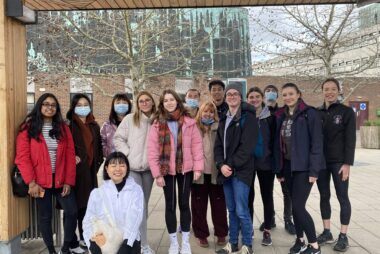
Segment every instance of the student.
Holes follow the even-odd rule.
[[[218,114],[219,119],[223,119],[225,116],[228,110],[228,106],[226,102],[224,100],[224,95],[225,85],[223,81],[219,80],[212,80],[209,84],[209,89],[210,95],[213,101],[217,108]]]
[[[267,246],[272,245],[271,232],[272,220],[274,212],[273,190],[274,184],[274,176],[273,153],[274,134],[276,129],[275,124],[275,120],[268,107],[264,103],[264,94],[259,87],[252,87],[247,94],[247,102],[255,107],[256,111],[256,116],[258,120],[259,132],[256,146],[254,151],[255,163],[255,171],[249,195],[249,205],[251,217],[253,221],[253,203],[255,194],[254,189],[255,174],[257,173],[258,179],[259,180],[261,196],[264,208],[264,230],[262,242],[262,245]]]
[[[141,240],[141,254],[154,254],[154,251],[149,246],[147,238],[147,227],[148,205],[153,183],[153,178],[149,166],[147,156],[147,150],[148,134],[151,126],[151,122],[153,115],[156,111],[156,107],[152,96],[149,92],[143,91],[136,96],[136,111],[132,114],[126,116],[117,129],[114,138],[114,144],[117,151],[122,152],[127,156],[130,163],[130,175],[138,185],[142,188],[144,195],[144,214],[140,228]]]
[[[111,108],[108,120],[105,122],[101,128],[100,133],[102,141],[103,153],[103,157],[107,157],[110,153],[116,151],[113,142],[113,138],[117,128],[125,116],[131,112],[132,106],[131,102],[128,97],[126,93],[119,93],[114,95],[113,100],[112,98]]]
[[[197,89],[191,88],[186,92],[185,99],[186,106],[189,113],[192,118],[195,118],[199,109],[200,93]]]
[[[292,205],[291,200],[290,193],[285,182],[281,182],[281,188],[283,196],[283,208],[284,206],[283,215],[285,230],[290,234],[295,236],[296,232],[292,218]],[[277,101],[279,92],[277,87],[273,85],[267,85],[264,89],[265,103],[268,107],[272,114],[273,114],[277,111],[278,107]],[[271,224],[271,228],[276,227],[275,218],[275,213],[273,213],[272,221]],[[260,231],[264,231],[264,223],[262,223],[260,227],[259,226]]]
[[[325,168],[324,162],[322,142],[323,141],[321,120],[317,110],[305,104],[301,98],[301,93],[298,87],[292,83],[288,83],[282,86],[282,95],[285,106],[275,112],[276,120],[277,120],[275,137],[274,152],[276,165],[275,169],[278,176],[279,181],[285,181],[291,194],[293,215],[294,219],[297,236],[294,246],[290,248],[290,253],[317,254],[321,253],[320,247],[317,241],[314,223],[312,218],[306,209],[306,203],[313,185],[317,180],[320,170]],[[304,231],[310,244],[306,245],[304,239]]]
[[[103,157],[100,133],[100,128],[93,115],[92,112],[90,100],[88,96],[84,94],[76,94],[72,99],[69,111],[67,113],[67,118],[70,122],[70,128],[75,145],[76,163],[76,183],[75,190],[78,212],[78,227],[80,239],[80,245],[85,247],[83,236],[82,222],[85,214],[89,197],[92,190],[97,187],[97,173],[103,161]],[[77,243],[77,238],[75,234],[72,244],[74,247]]]
[[[52,214],[52,196],[55,196],[58,202],[63,209],[65,214],[64,229],[64,243],[60,252],[64,254],[71,253],[69,249],[71,241],[74,236],[76,227],[77,211],[74,191],[71,189],[75,184],[75,153],[73,140],[69,129],[62,118],[60,106],[57,99],[53,94],[44,93],[37,101],[33,109],[26,117],[20,127],[20,131],[17,137],[16,144],[16,154],[15,163],[18,167],[25,182],[29,187],[29,192],[30,196],[36,199],[38,210],[38,226],[40,230],[44,241],[50,254],[56,254],[53,243],[53,235],[51,226]],[[82,253],[85,251],[80,252],[76,252],[78,248],[73,248],[74,253]]]
[[[255,147],[258,131],[258,125],[254,107],[242,101],[242,93],[239,86],[232,84],[227,87],[225,96],[228,107],[228,111],[225,118],[221,120],[218,128],[214,151],[214,155],[216,166],[218,170],[218,183],[223,185],[226,203],[229,214],[229,242],[221,249],[216,252],[220,254],[226,254],[238,252],[238,239],[240,229],[242,236],[242,243],[241,254],[253,254],[252,243],[253,227],[248,208],[248,198],[254,172],[254,158],[251,154]]]
[[[191,195],[192,228],[200,246],[205,248],[209,246],[207,238],[210,234],[207,222],[207,214],[208,200],[210,197],[211,214],[214,227],[214,233],[217,238],[217,245],[223,246],[227,243],[225,239],[228,233],[227,216],[223,186],[217,183],[217,172],[214,160],[214,146],[218,124],[218,119],[217,110],[215,104],[210,101],[202,104],[196,118],[197,125],[201,132],[202,136],[204,156],[204,171],[199,180],[193,182],[191,193]]]
[[[324,98],[324,104],[319,108],[322,115],[324,140],[324,152],[327,164],[326,170],[321,171],[317,182],[320,195],[320,206],[324,229],[323,233],[319,235],[317,239],[319,244],[333,243],[334,241],[330,228],[331,209],[330,200],[330,181],[332,176],[337,196],[340,205],[340,220],[341,224],[340,233],[333,250],[344,252],[348,249],[349,245],[347,235],[348,226],[350,221],[351,213],[351,206],[348,194],[350,168],[353,164],[354,160],[356,137],[356,131],[355,114],[351,108],[338,102],[338,96],[340,92],[339,82],[333,78],[329,78],[323,82],[322,87]]]
[[[96,231],[100,229],[94,229],[94,220],[99,220],[109,225],[116,225],[118,230],[122,233],[123,241],[116,254],[140,254],[141,250],[139,228],[142,220],[144,207],[143,194],[140,186],[134,182],[133,178],[129,177],[130,168],[128,160],[124,154],[119,152],[112,152],[107,158],[105,162],[103,175],[104,183],[101,187],[94,189],[91,193],[83,223],[83,234],[86,244],[89,248],[92,254],[97,254],[102,253],[101,248],[104,245],[110,240],[105,237],[106,232]]]
[[[163,187],[165,199],[165,219],[170,239],[169,254],[179,254],[179,246],[176,233],[177,229],[176,206],[176,182],[178,185],[178,200],[180,211],[180,224],[182,232],[182,239],[181,254],[191,254],[191,249],[189,241],[191,217],[189,202],[191,186],[193,180],[198,180],[203,170],[204,166],[202,138],[199,130],[194,119],[190,118],[184,107],[177,93],[169,89],[163,91],[159,102],[158,109],[154,117],[154,121],[148,136],[148,159],[150,168],[158,186]]]

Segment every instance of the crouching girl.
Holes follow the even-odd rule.
[[[101,187],[97,188],[92,191],[89,199],[87,211],[83,221],[84,239],[92,254],[96,254],[100,253],[105,254],[109,253],[126,254],[140,254],[140,236],[139,229],[142,219],[144,207],[144,197],[141,187],[135,183],[133,179],[129,177],[129,164],[128,160],[124,154],[119,152],[113,152],[107,157],[104,167],[105,168],[103,177],[105,181]]]

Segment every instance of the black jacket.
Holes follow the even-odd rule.
[[[217,168],[219,172],[217,178],[218,184],[222,184],[227,179],[220,171],[221,167],[225,164],[231,167],[233,171],[232,177],[233,175],[248,185],[251,186],[254,170],[254,158],[253,153],[256,143],[258,131],[258,123],[255,115],[255,111],[254,107],[244,102],[242,102],[238,111],[230,123],[226,133],[226,141],[225,143],[226,147],[224,147],[224,133],[226,122],[226,116],[221,120],[218,129],[214,149],[214,156]],[[224,149],[226,149],[226,157],[224,160]]]
[[[349,107],[339,103],[335,103],[326,108],[325,104],[319,108],[321,115],[323,124],[324,144],[324,152],[327,163],[341,163],[351,165],[353,165],[354,159],[356,140],[356,120],[354,111]]]
[[[223,103],[218,106],[217,107],[218,116],[220,120],[224,119],[226,116],[226,114],[229,108],[228,107],[227,103],[224,100]]]

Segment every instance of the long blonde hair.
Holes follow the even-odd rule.
[[[155,102],[152,96],[149,92],[145,91],[142,91],[137,95],[135,103],[136,105],[136,111],[134,112],[133,119],[134,124],[136,127],[140,127],[140,117],[141,111],[139,105],[139,98],[143,95],[145,95],[149,97],[152,101],[152,108],[151,113],[152,115],[156,113],[156,107]]]
[[[208,110],[209,110],[212,112],[214,112],[214,118],[215,122],[218,122],[219,120],[217,109],[216,105],[211,101],[206,101],[201,105],[197,114],[195,118],[196,122],[197,125],[203,135],[210,129],[205,126],[202,122],[201,120],[202,118],[202,113]]]

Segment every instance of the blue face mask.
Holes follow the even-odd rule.
[[[114,109],[117,114],[122,115],[126,114],[127,113],[129,109],[129,105],[127,104],[114,104]]]
[[[198,107],[199,105],[199,101],[195,99],[186,99],[186,105],[191,108],[193,109]]]
[[[266,101],[276,101],[277,97],[277,93],[276,92],[268,91],[270,92],[265,92],[265,95]]]
[[[91,110],[90,106],[76,106],[74,110],[75,114],[76,114],[81,117],[87,117],[91,111]]]
[[[216,121],[212,118],[201,118],[201,120],[202,124],[207,125],[211,125]]]

